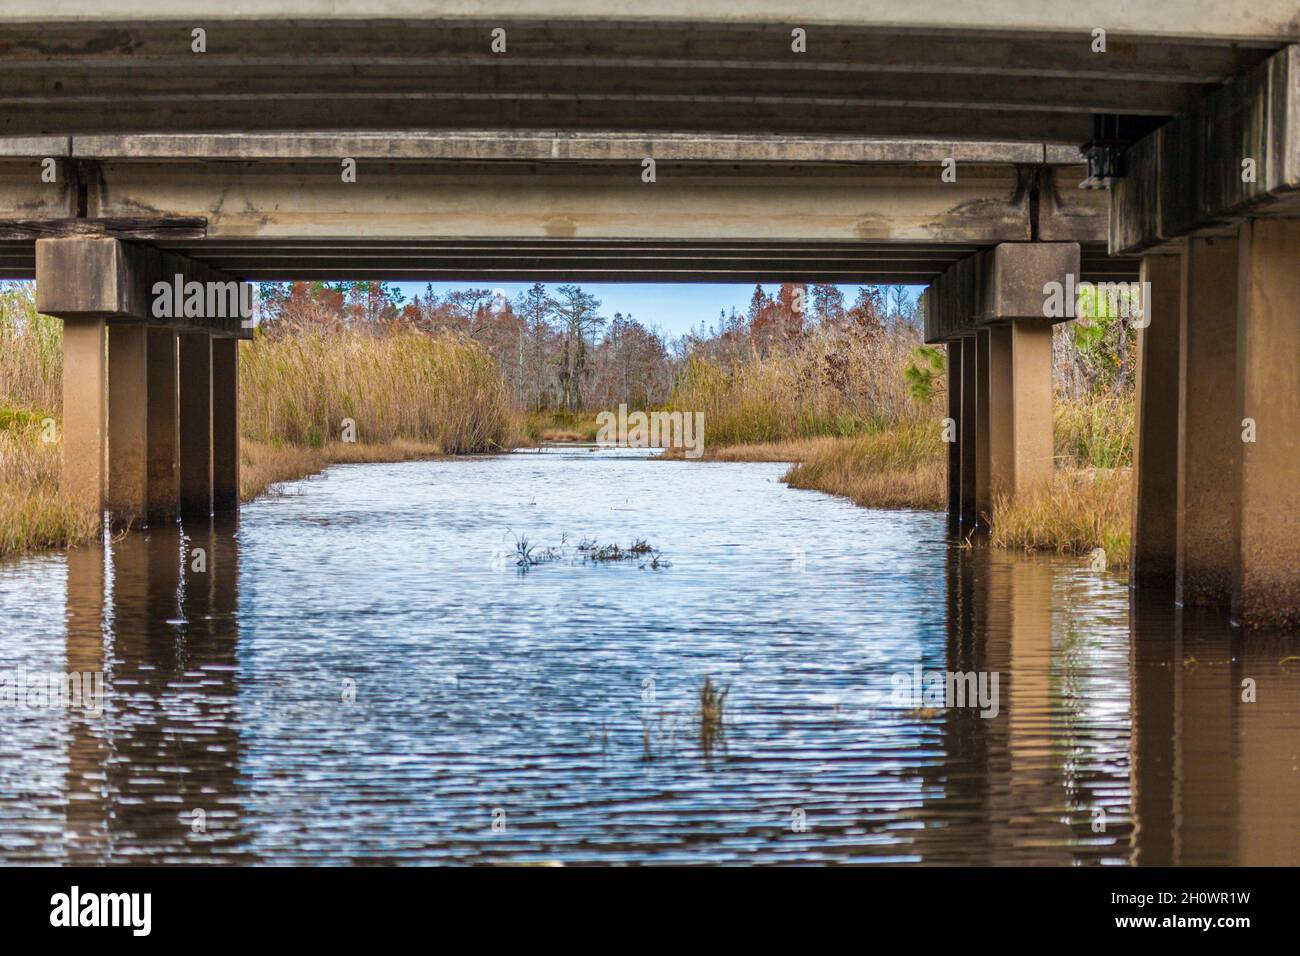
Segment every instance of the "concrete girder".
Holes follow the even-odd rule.
[[[808,54],[791,51],[791,12],[772,3],[719,4],[700,10],[685,1],[647,8],[600,3],[539,3],[525,19],[505,8],[380,3],[366,10],[297,2],[263,4],[256,11],[214,3],[210,16],[189,8],[151,4],[130,14],[59,15],[62,4],[13,13],[14,0],[1,15],[0,66],[8,82],[0,91],[0,133],[19,135],[175,130],[430,128],[635,129],[847,133],[869,128],[887,135],[928,135],[1046,141],[1076,145],[1092,135],[1091,111],[1170,117],[1300,33],[1286,0],[1260,0],[1251,8],[1190,12],[1172,0],[1157,0],[1164,17],[1130,11],[1116,0],[1108,16],[1055,3],[1031,11],[1004,0],[924,13],[879,2],[824,1],[799,10],[797,20],[808,32]],[[200,22],[208,34],[206,53],[192,53],[190,30]],[[1104,56],[1094,52],[1092,31],[1100,23],[1110,32]],[[491,50],[491,31],[506,30],[508,51]],[[154,7],[170,10],[176,19],[144,12]]]
[[[963,260],[933,283],[924,294],[925,338],[928,343],[942,342],[955,336],[973,334],[979,327],[1012,320],[1039,320],[1048,323],[1045,285],[1051,281],[1066,285],[1068,276],[1080,274],[1080,248],[1077,243],[1039,242],[1035,243],[1003,243]]]
[[[36,241],[37,310],[67,320],[95,316],[111,324],[133,324],[165,325],[177,330],[198,331],[218,336],[251,337],[251,328],[244,328],[239,315],[160,318],[154,315],[155,283],[173,283],[178,275],[185,283],[194,282],[227,284],[238,280],[182,256],[108,237],[44,238]]]
[[[1233,85],[1211,94],[1196,108],[1134,144],[1125,155],[1126,174],[1111,189],[1110,250],[1117,254],[1158,253],[1166,243],[1190,235],[1235,235],[1236,221],[1245,216],[1300,217],[1300,44],[1283,49]]]

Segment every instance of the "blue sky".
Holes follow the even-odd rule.
[[[734,306],[741,314],[746,311],[753,289],[753,284],[580,283],[584,288],[602,302],[602,315],[611,316],[616,312],[629,313],[645,325],[658,328],[670,336],[678,336],[698,326],[702,320],[711,326],[716,324],[721,310],[729,311]],[[500,288],[511,300],[530,283],[500,283],[434,282],[433,289],[440,295],[457,288],[480,287]],[[408,298],[424,292],[426,283],[395,283]],[[851,304],[856,296],[857,286],[841,286],[847,304]],[[763,286],[770,295],[775,293],[780,283],[768,283]],[[908,287],[913,298],[922,287]]]

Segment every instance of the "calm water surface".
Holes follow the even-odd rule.
[[[647,862],[1106,863],[1300,863],[1300,640],[1234,634],[1222,620],[1175,614],[1164,599],[1133,607],[1121,577],[1091,573],[1083,563],[950,547],[940,514],[868,510],[778,483],[784,465],[649,461],[637,452],[562,450],[485,459],[340,467],[244,508],[239,522],[136,533],[99,548],[0,565],[0,672],[104,672],[103,710],[0,706],[0,862],[20,862]],[[897,698],[917,670],[998,673],[998,714]],[[587,537],[624,544],[646,537],[667,559],[591,564],[576,547]],[[699,691],[706,678],[727,691],[720,733],[701,734]],[[519,536],[556,556],[523,572],[513,562]]]

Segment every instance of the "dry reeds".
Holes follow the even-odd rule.
[[[260,334],[240,350],[241,432],[245,438],[268,444],[278,443],[317,448],[348,437],[348,421],[357,444],[384,444],[400,439],[425,443],[449,454],[499,451],[511,445],[516,428],[504,379],[495,360],[476,342],[450,333],[434,338],[412,330],[379,335],[352,329],[329,330],[307,327],[290,336],[272,338]]]
[[[793,465],[783,478],[791,487],[817,490],[846,497],[863,506],[893,508],[942,509],[946,501],[946,446],[942,443],[939,422],[912,421],[850,439],[833,440],[814,450],[799,464]]]
[[[695,356],[689,359],[674,390],[670,406],[675,410],[704,413],[705,449],[744,444],[765,444],[819,436],[849,437],[929,413],[909,395],[903,371],[920,340],[914,329],[902,327],[893,330],[869,332],[853,328],[820,331],[798,345],[762,354],[755,353],[727,366]]]
[[[1129,469],[1108,470],[1072,469],[1058,472],[1052,482],[1017,495],[1014,499],[1000,498],[995,502],[990,543],[1002,547],[1024,550],[1086,555],[1099,548],[1105,550],[1107,567],[1124,568],[1128,567],[1131,512],[1131,473]]]

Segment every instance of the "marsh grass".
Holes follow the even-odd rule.
[[[331,330],[309,327],[280,338],[259,334],[240,350],[241,435],[257,442],[320,448],[341,437],[345,418],[355,423],[357,442],[375,446],[398,441],[425,443],[447,454],[483,453],[504,450],[514,443],[517,427],[500,367],[484,348],[470,339],[448,333],[435,338],[411,330],[378,335],[354,329]]]
[[[714,685],[710,676],[706,676],[700,688],[698,697],[697,724],[701,750],[709,756],[718,745],[725,745],[725,732],[726,704],[730,685],[720,688]]]
[[[519,432],[523,443],[534,445],[544,442],[594,442],[600,429],[594,412],[577,413],[564,410],[542,412],[532,411],[523,413],[520,417]]]
[[[1089,556],[1097,547],[1105,550],[1108,569],[1128,568],[1131,512],[1131,470],[1070,469],[1057,472],[1052,482],[1010,500],[1004,497],[995,501],[990,543],[1004,548]]]
[[[58,494],[61,458],[59,444],[43,442],[40,428],[27,427],[22,429],[0,428],[0,558],[31,551],[68,546],[93,540],[99,535],[101,517],[90,510],[71,505]]]
[[[844,329],[820,331],[796,346],[775,349],[767,354],[752,353],[726,366],[694,355],[688,360],[672,395],[673,410],[704,413],[706,456],[710,449],[736,445],[762,445],[823,436],[852,437],[931,411],[932,401],[919,403],[909,395],[904,370],[920,340],[917,331],[905,326],[887,332]]]
[[[848,439],[835,439],[810,447],[805,458],[786,472],[782,479],[791,487],[821,491],[845,497],[864,507],[938,509],[946,507],[946,446],[942,443],[939,423],[915,420]]]
[[[1057,462],[1069,467],[1087,467],[1109,469],[1131,466],[1135,421],[1135,406],[1132,393],[1098,392],[1086,393],[1071,400],[1057,394],[1054,411],[1054,448]]]

